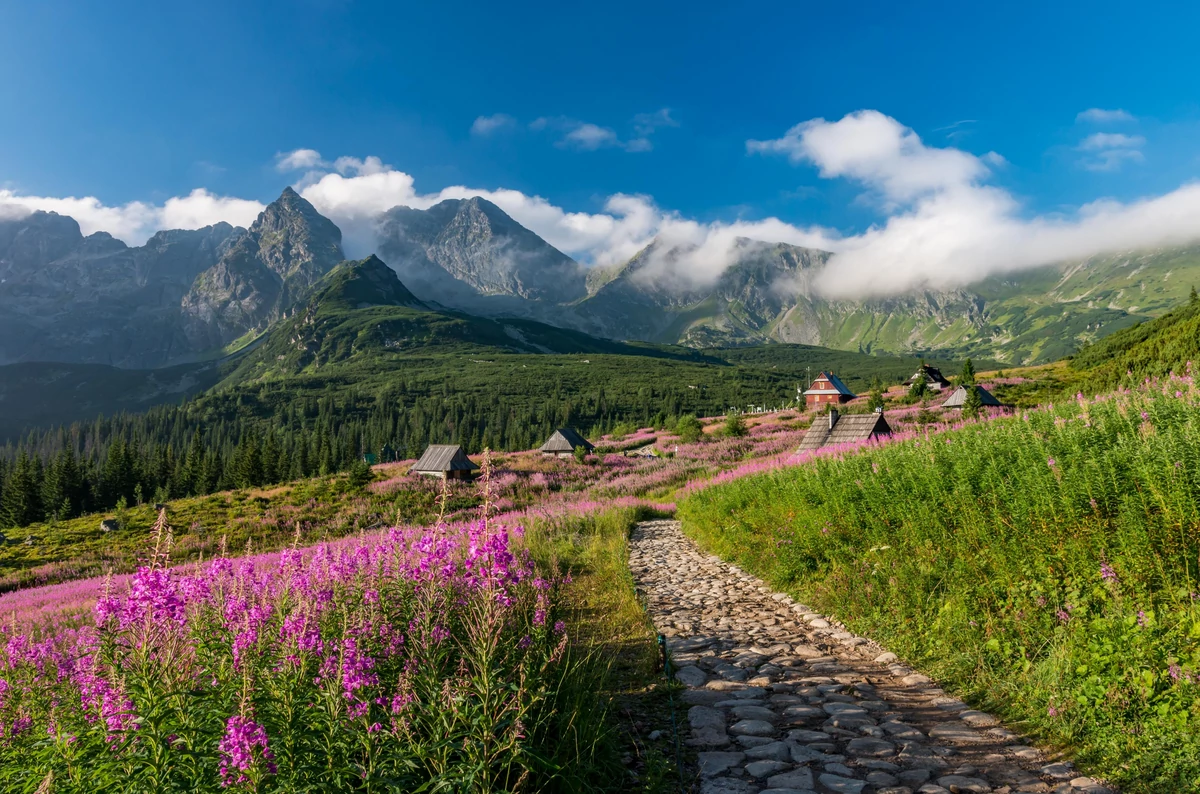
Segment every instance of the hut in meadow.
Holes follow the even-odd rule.
[[[853,400],[856,396],[835,374],[823,370],[804,393],[807,408],[831,403],[840,404]]]
[[[447,479],[470,479],[479,466],[470,460],[459,445],[429,445],[420,458],[411,468],[412,472],[426,476]]]
[[[945,409],[959,409],[963,408],[967,397],[967,388],[964,386],[958,386],[941,406]],[[981,386],[975,386],[979,394],[982,406],[987,407],[1002,407],[1002,404],[989,392]]]
[[[575,448],[582,447],[588,454],[595,450],[593,445],[572,428],[558,428],[539,449],[544,454],[565,458],[573,456]]]
[[[801,452],[815,450],[828,446],[845,443],[863,442],[875,438],[891,435],[893,431],[880,411],[866,414],[840,414],[836,408],[831,408],[827,416],[818,416],[805,434],[797,451]]]
[[[932,391],[940,391],[951,386],[951,383],[941,374],[940,369],[922,363],[917,371],[903,384],[907,387],[911,387],[918,381],[923,379],[928,389]]]

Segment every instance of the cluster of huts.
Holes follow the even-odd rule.
[[[842,415],[834,406],[848,402],[858,397],[834,374],[823,370],[803,394],[807,409],[829,405],[827,416],[814,421],[801,443],[799,451],[813,450],[838,444],[860,442],[893,434],[881,410],[872,413]],[[921,381],[929,391],[939,393],[951,390],[949,395],[941,404],[942,409],[960,409],[964,407],[968,394],[966,386],[955,387],[936,367],[924,364],[903,384],[910,388]],[[999,407],[1003,405],[983,387],[975,386],[984,407]]]
[[[835,407],[858,397],[832,372],[822,371],[803,394],[807,408],[829,407],[827,414],[814,421],[800,444],[799,451],[813,450],[837,444],[860,442],[892,434],[892,430],[881,410],[865,414],[841,414]],[[470,479],[479,468],[458,445],[430,445],[410,470],[420,475],[449,479]],[[908,388],[922,380],[929,391],[939,393],[949,390],[951,394],[940,404],[943,409],[962,409],[967,399],[966,386],[955,387],[936,367],[923,364],[904,384]],[[561,458],[573,457],[576,449],[581,448],[588,454],[596,448],[573,428],[558,428],[538,450],[544,454]],[[1001,403],[986,389],[976,386],[983,406],[1000,407]],[[649,445],[629,454],[653,454],[653,447]]]
[[[447,479],[470,479],[479,466],[471,461],[459,445],[430,445],[409,471],[426,476]],[[577,448],[581,448],[587,453],[593,452],[595,447],[573,428],[558,428],[539,449],[543,454],[561,458],[573,457]]]

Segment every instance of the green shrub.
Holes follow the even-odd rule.
[[[703,434],[703,427],[695,415],[689,414],[681,416],[676,424],[676,432],[684,443],[692,443],[699,440]]]

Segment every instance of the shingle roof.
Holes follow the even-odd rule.
[[[822,377],[826,378],[839,394],[847,395],[853,398],[856,395],[846,387],[844,383],[833,373],[822,371],[819,375],[817,381]],[[830,389],[817,389],[811,386],[804,394],[810,394],[828,393]]]
[[[882,414],[878,413],[837,415],[831,430],[828,416],[817,416],[802,440],[798,451],[814,450],[831,445],[864,441],[874,436],[891,435],[892,431]]]
[[[540,451],[558,453],[556,452],[570,453],[577,447],[581,447],[590,452],[595,447],[572,428],[561,428],[556,430],[544,444],[540,447]]]
[[[963,386],[959,386],[942,405],[943,408],[961,408],[964,406],[967,394],[967,389]],[[981,386],[976,386],[983,406],[1000,407],[1002,404],[989,392]]]
[[[468,458],[459,445],[429,445],[420,458],[412,467],[413,472],[440,472],[477,470],[478,466]]]
[[[927,383],[939,384],[943,386],[949,385],[950,382],[944,377],[938,368],[927,365],[922,365],[903,385],[910,386],[919,378],[924,377]]]

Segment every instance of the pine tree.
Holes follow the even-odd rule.
[[[872,385],[867,405],[871,411],[881,410],[885,407],[884,394],[884,390],[880,380],[876,378]]]
[[[0,527],[23,527],[35,522],[44,517],[40,495],[40,483],[37,478],[35,464],[23,448],[9,473],[0,506]]]
[[[970,358],[965,361],[960,378],[960,385],[965,386],[973,386],[976,381],[975,370],[972,362]]]
[[[970,418],[975,418],[979,416],[982,411],[983,405],[982,400],[978,386],[973,383],[964,387],[967,391],[962,410],[963,416]]]

